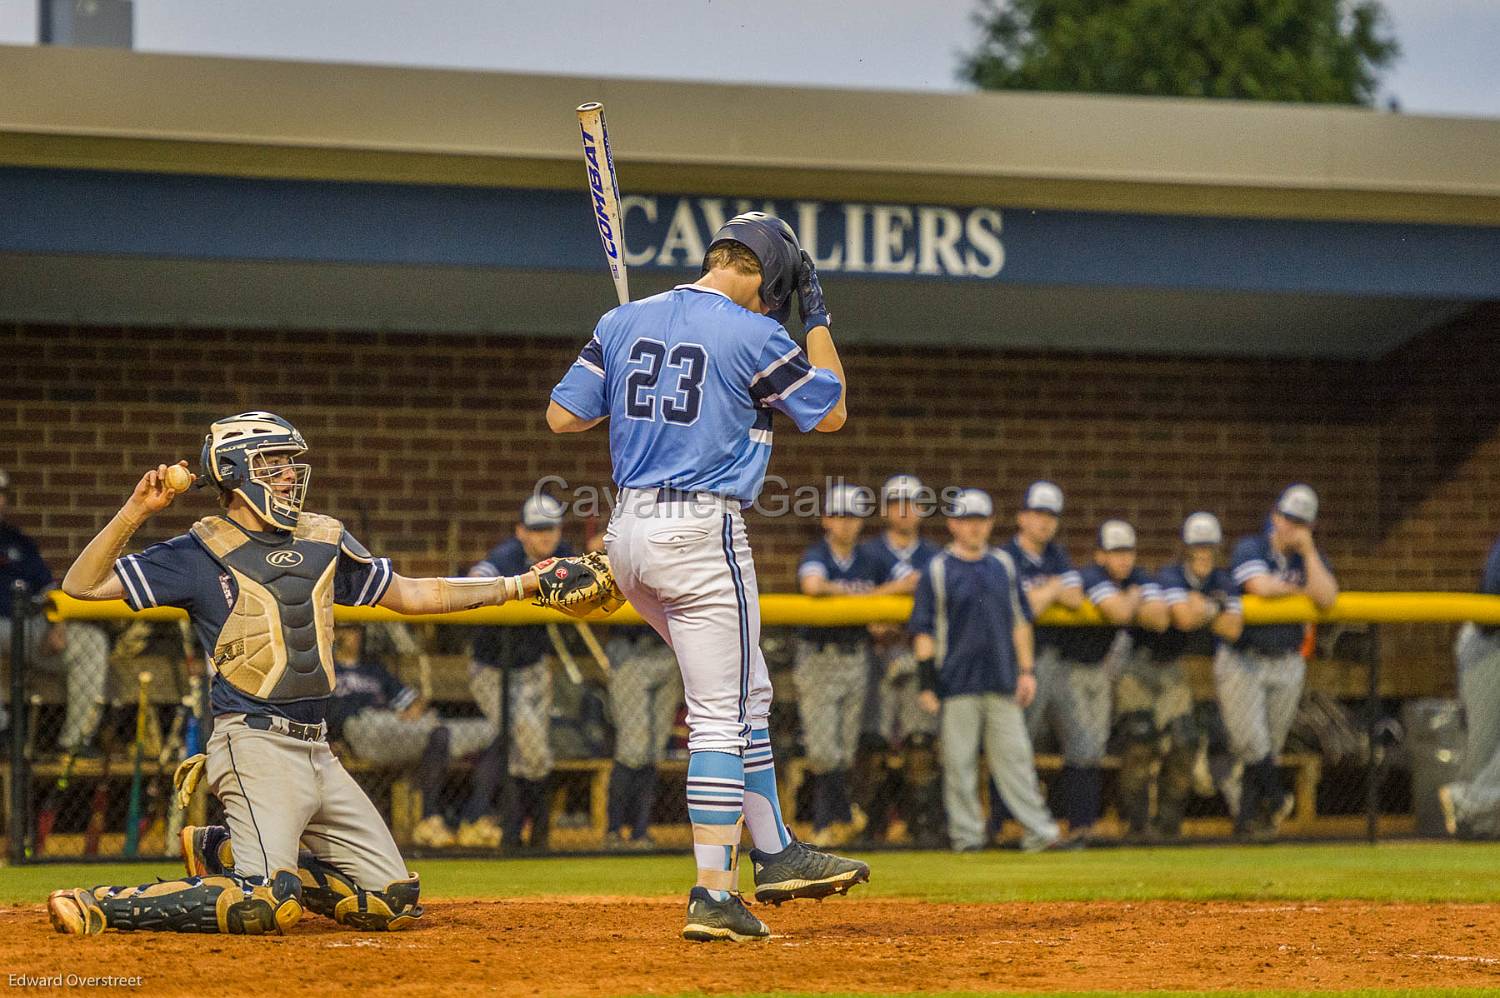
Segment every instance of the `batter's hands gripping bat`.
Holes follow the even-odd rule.
[[[620,304],[630,301],[627,270],[624,258],[623,216],[618,186],[602,103],[590,102],[579,106],[576,110],[579,121],[584,155],[595,220]]]
[[[138,709],[136,721],[136,735],[133,752],[133,770],[125,830],[124,855],[129,858],[138,856],[142,818],[143,767],[148,729],[148,715],[150,708],[148,693],[152,675],[149,671],[142,671],[139,675]]]

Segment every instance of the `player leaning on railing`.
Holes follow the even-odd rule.
[[[218,492],[222,512],[200,519],[190,531],[133,555],[121,556],[135,531],[195,482],[183,462],[146,471],[123,507],[81,553],[62,583],[65,593],[86,600],[124,599],[134,610],[170,605],[186,611],[209,658],[214,729],[205,756],[209,787],[224,806],[228,827],[184,828],[181,841],[189,879],[129,887],[58,890],[48,898],[49,915],[58,932],[90,935],[106,928],[253,934],[284,931],[299,919],[304,907],[359,929],[403,929],[420,917],[418,876],[409,872],[380,813],[328,748],[324,715],[333,679],[333,605],[383,606],[402,613],[438,613],[494,605],[534,595],[552,605],[575,602],[581,586],[609,575],[598,556],[541,564],[521,575],[501,578],[406,578],[394,573],[389,560],[375,557],[334,518],[302,511],[311,468],[298,460],[307,446],[293,425],[269,412],[248,412],[212,423],[201,452],[202,473]],[[188,795],[203,775],[204,756],[185,761],[174,781]]]

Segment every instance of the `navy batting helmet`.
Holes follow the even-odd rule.
[[[205,439],[200,460],[203,475],[222,491],[239,495],[267,522],[288,530],[295,528],[305,497],[310,477],[310,465],[291,460],[306,452],[307,446],[303,437],[287,420],[266,411],[252,411],[214,421]],[[272,463],[268,459],[273,456],[284,456],[286,463]]]
[[[760,263],[762,274],[760,295],[768,310],[768,314],[779,322],[785,322],[790,312],[791,296],[797,285],[797,277],[801,264],[802,249],[793,231],[783,220],[763,212],[748,212],[730,219],[715,232],[709,248],[724,241],[738,242],[750,249]]]

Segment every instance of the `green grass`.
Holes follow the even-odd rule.
[[[872,854],[873,880],[864,896],[914,898],[958,903],[1059,900],[1248,900],[1497,901],[1494,870],[1500,867],[1500,844],[1394,843],[1374,847],[1358,844],[1134,850],[1104,849],[1078,853],[1027,855],[1011,852],[953,855],[944,852]],[[424,896],[435,898],[559,895],[679,896],[691,885],[692,860],[686,856],[511,860],[425,860],[413,864],[422,875]],[[6,869],[0,873],[0,903],[38,902],[54,887],[103,884],[134,884],[177,875],[181,868],[164,861],[129,865],[45,865]]]

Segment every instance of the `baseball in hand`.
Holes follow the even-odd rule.
[[[174,492],[179,493],[185,492],[192,485],[192,474],[180,464],[174,464],[167,468],[165,474],[165,482]]]

